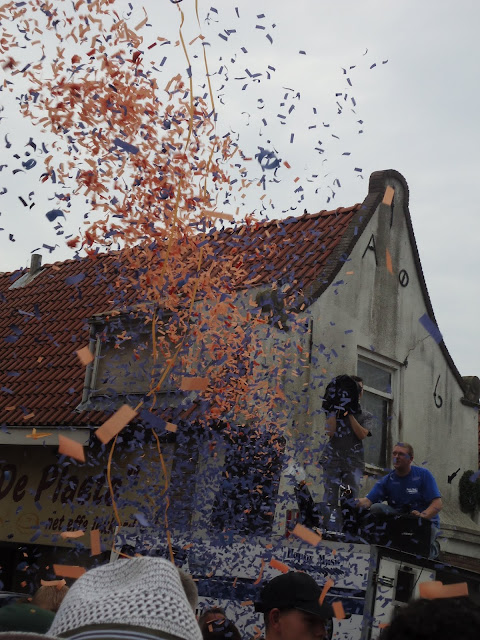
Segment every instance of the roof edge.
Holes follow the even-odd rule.
[[[378,171],[371,174],[369,185],[369,193],[375,190],[382,197],[385,190],[387,178],[394,179],[400,182],[404,191],[404,196],[403,208],[415,265],[428,315],[438,328],[438,323],[435,316],[431,300],[426,283],[414,232],[411,216],[409,209],[409,188],[404,176],[394,169]],[[464,394],[468,395],[468,389],[466,384],[455,364],[446,346],[442,336],[439,346],[452,372]]]

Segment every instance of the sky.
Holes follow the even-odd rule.
[[[146,64],[154,64],[165,84],[176,73],[186,74],[186,59],[177,45],[181,8],[185,15],[184,33],[187,44],[201,32],[205,38],[188,46],[194,83],[200,94],[207,92],[202,47],[206,50],[217,115],[217,131],[231,131],[246,155],[254,158],[248,166],[248,176],[255,183],[264,175],[266,188],[252,188],[246,199],[229,202],[232,214],[239,205],[241,216],[253,209],[258,215],[276,218],[351,205],[367,197],[369,176],[375,170],[394,169],[403,174],[410,188],[410,211],[425,278],[437,320],[446,344],[461,375],[480,375],[480,349],[476,319],[479,314],[478,286],[480,211],[474,188],[479,168],[478,158],[480,97],[478,86],[480,47],[477,30],[480,19],[480,5],[474,0],[299,0],[293,3],[261,0],[198,0],[200,27],[196,21],[194,0],[182,0],[179,7],[167,0],[143,1],[149,20],[141,32]],[[38,181],[42,172],[42,142],[49,146],[53,139],[19,115],[15,97],[23,91],[21,75],[16,74],[12,93],[0,92],[0,142],[2,148],[0,180],[0,236],[0,270],[11,271],[29,264],[32,251],[42,254],[44,264],[72,257],[64,238],[81,230],[88,207],[80,195],[62,220],[50,222],[44,214],[57,207],[53,188]],[[115,3],[123,18],[136,26],[144,17],[141,1],[134,0],[133,11],[125,1]],[[269,153],[265,161],[280,160],[278,171],[263,170],[254,157],[263,149]],[[48,55],[59,43],[46,33],[44,43]],[[159,36],[168,37],[170,44],[147,48]],[[27,170],[21,163],[34,158],[37,165]],[[26,146],[31,136],[38,148]],[[20,53],[27,59],[30,51]]]

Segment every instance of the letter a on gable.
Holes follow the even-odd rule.
[[[362,259],[363,259],[367,251],[370,250],[374,252],[376,266],[378,266],[378,262],[377,258],[375,240],[374,235],[372,234],[369,240],[367,247],[366,247],[364,252],[362,255]]]

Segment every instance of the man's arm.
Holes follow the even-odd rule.
[[[443,507],[442,498],[435,498],[425,510],[421,512],[415,510],[411,511],[412,515],[418,516],[429,520],[436,516],[440,512]]]
[[[358,498],[355,504],[356,508],[362,508],[369,509],[373,503],[366,497],[362,498]]]
[[[349,417],[350,426],[357,437],[362,440],[368,436],[369,430],[360,425],[360,424],[356,419],[354,415],[350,414]]]
[[[337,419],[336,414],[331,414],[326,420],[326,424],[325,428],[327,435],[331,438],[333,437],[336,431],[337,423]]]

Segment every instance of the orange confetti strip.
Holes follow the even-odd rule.
[[[85,573],[86,573],[86,569],[83,567],[71,565],[58,565],[54,564],[53,568],[55,575],[67,578],[77,579]]]
[[[122,405],[102,426],[97,429],[96,434],[97,438],[105,445],[124,428],[138,413],[128,405]]]
[[[64,436],[59,435],[59,444],[58,453],[61,455],[65,455],[73,458],[81,462],[85,462],[85,457],[83,447],[81,444]]]
[[[287,573],[291,570],[288,566],[281,562],[273,558],[270,561],[269,565],[270,567],[279,571],[283,573]]]
[[[281,388],[277,385],[275,390],[278,397],[283,400],[286,400],[286,397],[284,393]]]
[[[240,603],[240,606],[250,606],[254,604],[252,600],[248,600]]]
[[[326,595],[330,588],[333,587],[334,583],[333,579],[328,579],[324,585],[321,594],[319,598],[319,602],[321,606],[322,605]]]
[[[441,581],[430,581],[426,582],[419,583],[419,597],[428,599],[438,597],[431,594],[436,594],[443,585]]]
[[[395,191],[394,190],[391,186],[387,186],[385,192],[382,202],[382,204],[389,205],[393,204],[392,203]]]
[[[205,211],[204,210],[203,215],[210,217],[213,217],[221,219],[229,220],[230,221],[234,221],[234,216],[231,214],[213,211]]]
[[[337,601],[332,603],[332,607],[334,612],[335,618],[340,619],[345,619],[345,613],[343,605],[341,601]]]
[[[70,538],[75,539],[81,537],[85,534],[84,530],[78,530],[76,531],[64,531],[60,533],[60,536],[64,539],[68,539]]]
[[[346,275],[353,275],[354,273],[354,271],[350,271],[346,272]]]
[[[441,597],[448,598],[461,597],[469,595],[468,584],[466,583],[454,583],[456,584],[443,585],[442,593]]]
[[[390,626],[390,624],[388,623],[379,623],[378,626],[379,629],[384,629]]]
[[[446,585],[439,581],[429,581],[427,582],[420,583],[419,588],[419,594],[421,598],[430,599],[447,598],[468,596],[468,583],[458,583]]]
[[[265,562],[264,559],[261,559],[261,566],[258,577],[257,578],[254,583],[254,585],[256,585],[260,583],[262,579],[265,566]]]
[[[60,590],[63,586],[66,586],[66,582],[64,579],[58,580],[43,580],[42,578],[41,582],[41,586],[53,586]]]
[[[301,524],[296,524],[295,528],[293,529],[292,534],[308,543],[313,546],[317,546],[322,539],[320,535],[308,528]]]
[[[185,391],[200,391],[202,392],[206,390],[208,386],[208,379],[201,377],[192,377],[190,378],[182,377],[180,388]]]
[[[389,273],[393,275],[393,268],[391,255],[387,247],[386,249],[386,267]]]
[[[94,360],[94,356],[90,350],[88,346],[86,346],[81,349],[76,351],[76,354],[81,363],[85,366],[87,365]]]
[[[175,424],[167,422],[165,428],[168,431],[174,433],[176,432],[178,427]]]
[[[32,433],[25,436],[27,438],[37,439],[41,439],[52,435],[52,432],[46,433],[37,433],[36,428],[32,428]]]
[[[95,529],[90,531],[90,540],[91,552],[91,556],[93,556],[101,554],[100,530]]]

